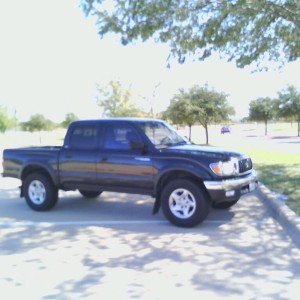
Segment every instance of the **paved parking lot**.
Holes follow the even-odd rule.
[[[300,249],[295,246],[284,230],[271,216],[269,211],[258,198],[256,193],[245,195],[236,206],[227,211],[212,210],[208,218],[203,224],[191,229],[178,228],[167,222],[162,214],[151,216],[152,199],[144,196],[123,194],[105,193],[95,200],[85,200],[77,192],[60,193],[59,203],[51,212],[32,212],[18,195],[18,182],[0,177],[0,267],[0,292],[8,299],[96,299],[112,297],[122,299],[298,299],[300,281]]]

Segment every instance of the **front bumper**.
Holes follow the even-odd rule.
[[[213,202],[216,203],[231,201],[236,201],[243,195],[252,191],[256,189],[258,182],[256,170],[252,170],[252,172],[243,177],[234,178],[214,181],[205,181],[203,182]]]

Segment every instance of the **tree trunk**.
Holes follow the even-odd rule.
[[[298,137],[300,137],[300,116],[298,116],[298,121],[297,119],[298,123]]]
[[[267,136],[267,121],[269,120],[265,119],[265,136]]]
[[[206,145],[208,145],[208,140],[209,142],[208,135],[208,127],[206,123],[205,127],[206,139]]]
[[[191,141],[191,133],[192,125],[189,125],[189,141]]]

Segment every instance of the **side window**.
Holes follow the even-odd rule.
[[[70,142],[70,147],[77,149],[87,149],[85,150],[91,149],[95,149],[97,146],[97,129],[96,125],[79,125],[73,130]]]
[[[104,141],[104,148],[109,149],[131,149],[130,144],[132,141],[136,141],[136,140],[140,141],[141,139],[139,135],[136,131],[136,129],[127,124],[113,124],[108,126],[107,127],[105,132]]]

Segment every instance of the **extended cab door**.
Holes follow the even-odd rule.
[[[86,189],[91,187],[89,186],[95,186],[97,174],[96,173],[96,162],[98,150],[98,146],[99,130],[97,122],[75,122],[69,129],[68,134],[68,138],[61,150],[60,157],[59,172],[60,170],[60,182],[63,187],[77,189]]]
[[[153,174],[154,174],[151,155],[145,152],[141,147],[138,149],[134,149],[133,143],[138,143],[141,145],[143,141],[141,134],[137,131],[135,127],[128,123],[116,122],[110,122],[112,123],[107,123],[104,129],[103,140],[101,148],[99,151],[97,162],[97,182],[107,190],[116,191],[151,194],[153,190]]]

